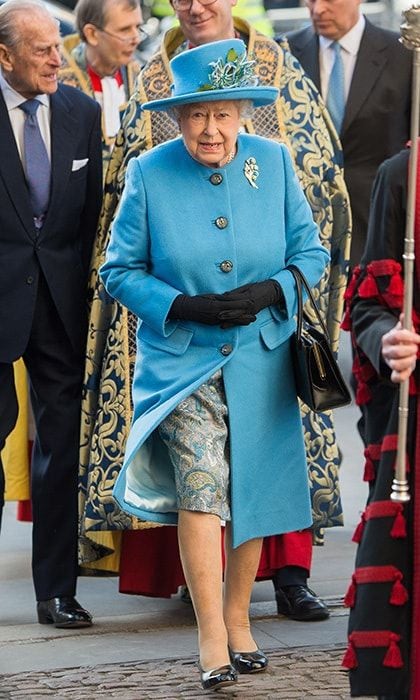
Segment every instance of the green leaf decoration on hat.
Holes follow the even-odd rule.
[[[247,59],[246,53],[238,55],[236,51],[232,48],[228,52],[224,61],[222,57],[208,64],[214,69],[208,75],[209,82],[202,85],[198,88],[199,92],[203,91],[227,89],[245,87],[254,87],[258,85],[258,79],[254,72],[255,61]]]

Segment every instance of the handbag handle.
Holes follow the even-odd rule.
[[[300,269],[292,264],[286,267],[292,274],[296,282],[297,300],[297,304],[298,308],[297,313],[297,337],[300,342],[302,332],[303,322],[303,318],[305,314],[303,308],[303,300],[302,287],[304,287],[309,300],[324,334],[328,342],[330,343],[328,330],[321,315],[312,292],[304,275]]]

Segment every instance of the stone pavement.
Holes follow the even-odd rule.
[[[42,671],[3,677],[0,692],[0,700],[13,700],[17,699],[32,700],[49,697],[59,700],[67,698],[74,700],[94,700],[107,697],[128,700],[171,700],[201,698],[211,696],[211,692],[206,693],[201,690],[195,661],[182,659],[166,660],[158,662],[112,664],[48,672]],[[231,698],[261,700],[301,700],[308,698],[323,700],[347,700],[349,696],[347,673],[340,667],[343,649],[328,645],[324,649],[302,648],[285,653],[277,651],[271,653],[269,667],[265,673],[242,676],[236,686],[213,693],[214,698]]]

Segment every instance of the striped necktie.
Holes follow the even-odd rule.
[[[51,169],[50,162],[45,144],[41,134],[36,112],[41,103],[36,99],[30,99],[18,106],[25,112],[24,135],[24,153],[26,177],[29,190],[30,198],[35,225],[37,229],[41,229],[48,207],[50,192]]]
[[[338,133],[340,133],[344,117],[346,100],[345,99],[344,74],[344,65],[341,53],[341,46],[337,41],[330,44],[334,51],[335,57],[329,81],[326,105]]]

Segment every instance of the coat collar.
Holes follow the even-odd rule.
[[[54,224],[58,210],[61,204],[72,169],[72,162],[74,157],[80,124],[76,118],[71,102],[65,93],[65,89],[59,85],[58,89],[51,97],[51,191],[48,212],[40,236],[45,235]]]
[[[78,122],[75,117],[71,103],[65,94],[63,88],[59,85],[58,90],[51,97],[51,157],[52,183],[50,201],[47,215],[44,225],[39,233],[40,237],[46,234],[56,218],[57,211],[60,206],[72,168],[72,162],[78,137]],[[28,191],[23,167],[19,155],[15,139],[4,98],[0,91],[0,120],[2,135],[0,142],[0,173],[15,209],[26,231],[32,240],[36,238],[37,232],[34,227]]]
[[[363,34],[347,101],[347,105],[343,123],[341,135],[343,136],[356,117],[365,102],[369,97],[375,85],[386,66],[388,59],[386,50],[389,44],[382,31],[366,20],[366,26]]]
[[[320,92],[320,80],[319,45],[318,36],[309,25],[306,29],[295,32],[290,35],[290,42],[293,53],[305,69],[306,73],[312,80]]]
[[[0,121],[2,137],[0,139],[0,176],[3,180],[6,189],[17,214],[30,237],[34,238],[36,234],[30,204],[28,189],[26,185],[25,174],[18,150],[5,101],[0,90]]]

